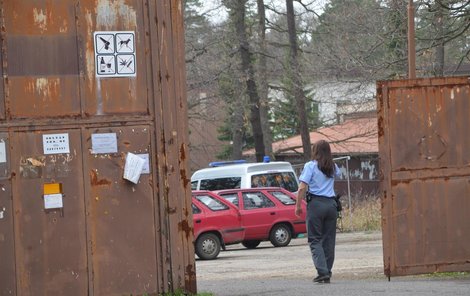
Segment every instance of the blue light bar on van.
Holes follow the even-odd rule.
[[[248,161],[244,160],[233,160],[231,161],[225,161],[213,162],[209,163],[209,167],[216,167],[228,165],[239,164],[245,163]]]

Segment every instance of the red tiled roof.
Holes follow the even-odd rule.
[[[378,147],[377,120],[374,116],[367,118],[357,118],[347,120],[341,124],[320,128],[310,133],[311,144],[322,139],[327,140],[331,145],[332,153],[337,154],[351,154],[378,153]],[[293,137],[275,142],[273,144],[273,152],[275,155],[290,154],[299,154],[303,153],[301,137],[302,136],[298,135]],[[243,152],[244,155],[249,156],[255,153],[254,148]]]

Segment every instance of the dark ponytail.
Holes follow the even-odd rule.
[[[335,166],[333,160],[330,146],[328,142],[324,140],[319,140],[312,145],[312,160],[317,160],[319,169],[328,177],[333,178],[334,176]]]

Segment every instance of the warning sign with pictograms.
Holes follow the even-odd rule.
[[[97,77],[136,77],[136,65],[135,42],[135,33],[131,31],[98,31],[94,33],[95,63],[96,73]]]

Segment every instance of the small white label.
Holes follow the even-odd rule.
[[[45,209],[50,209],[63,208],[63,203],[62,194],[58,193],[60,194],[54,194],[44,195],[44,205]]]
[[[47,134],[43,135],[43,146],[44,154],[51,154],[70,153],[69,144],[69,135],[66,133],[62,134]]]
[[[117,138],[116,133],[99,133],[97,134],[92,134],[91,141],[92,139],[92,153],[95,154],[116,153],[118,152],[117,145]]]
[[[6,147],[5,142],[1,141],[0,142],[0,163],[6,163]]]
[[[128,180],[136,184],[138,183],[145,161],[144,159],[132,153],[128,153],[126,159],[123,178]]]
[[[150,174],[150,169],[149,158],[149,154],[135,154],[146,161],[145,162],[143,166],[142,173],[143,174]]]

